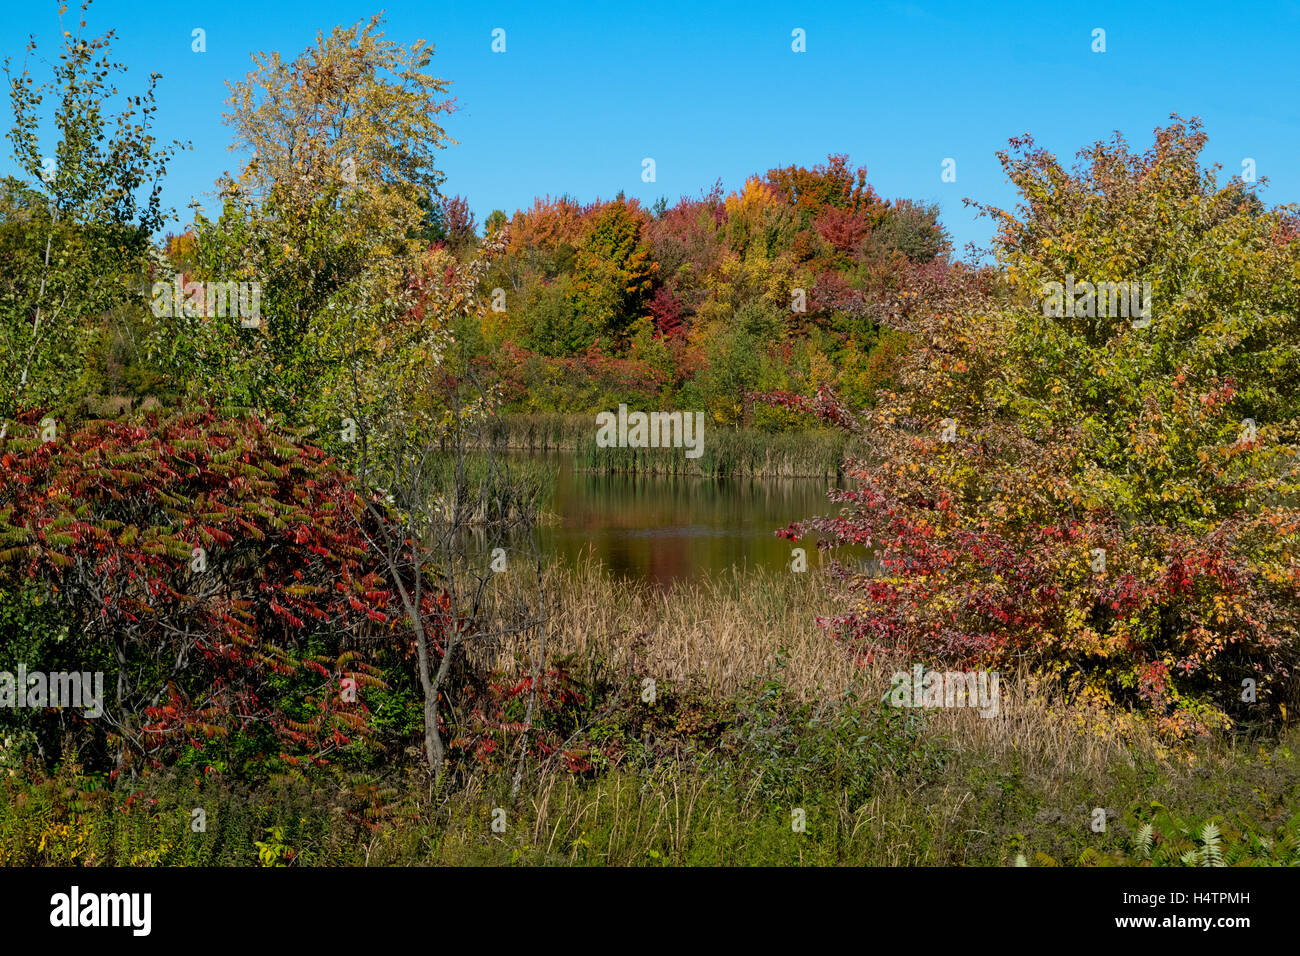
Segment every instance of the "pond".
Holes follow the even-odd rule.
[[[796,545],[773,534],[795,520],[837,512],[839,506],[825,497],[830,483],[824,478],[720,478],[596,473],[574,468],[572,454],[555,454],[546,458],[559,469],[554,493],[545,507],[556,519],[533,530],[533,537],[542,554],[572,565],[589,553],[619,578],[643,581],[661,586],[738,566],[780,568],[790,564],[792,547],[804,546],[810,570],[819,564],[813,539]]]

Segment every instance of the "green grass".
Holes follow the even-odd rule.
[[[254,790],[171,771],[137,780],[135,792],[110,791],[67,764],[44,781],[12,776],[0,781],[0,863],[7,865],[1098,865],[1185,866],[1300,864],[1300,764],[1291,739],[1250,745],[1220,742],[1166,761],[1120,760],[1074,778],[1045,773],[1028,754],[955,744],[929,731],[926,717],[846,696],[830,706],[793,702],[773,680],[729,702],[705,700],[668,686],[653,709],[637,701],[595,727],[597,746],[617,757],[585,774],[531,769],[519,801],[509,803],[508,771],[473,773],[438,790],[413,766],[382,779],[366,777],[276,780]],[[206,831],[192,828],[196,807],[206,811]],[[505,809],[504,832],[492,827],[498,809]],[[1098,806],[1107,820],[1104,832],[1093,826]]]

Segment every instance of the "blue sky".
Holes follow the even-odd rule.
[[[961,205],[964,197],[1010,206],[1016,199],[994,155],[1011,136],[1031,132],[1040,144],[1071,160],[1077,149],[1119,129],[1136,148],[1149,146],[1152,130],[1174,112],[1202,118],[1210,138],[1204,158],[1231,176],[1248,156],[1270,181],[1262,196],[1270,205],[1300,200],[1300,3],[1149,2],[1145,3],[681,3],[601,4],[338,2],[155,3],[150,0],[97,0],[90,11],[90,33],[116,28],[115,52],[130,68],[124,89],[152,69],[161,73],[158,131],[162,137],[194,141],[169,171],[165,198],[185,219],[189,199],[209,197],[215,176],[238,163],[221,117],[226,80],[244,76],[252,50],[277,50],[289,59],[313,42],[316,33],[385,10],[389,37],[406,43],[420,36],[436,45],[431,71],[451,81],[460,108],[445,124],[458,143],[444,152],[445,191],[466,196],[480,220],[494,208],[526,208],[537,195],[568,193],[584,200],[625,192],[648,201],[697,194],[720,178],[728,191],[771,166],[823,162],[828,153],[848,153],[882,195],[938,202],[956,244],[987,243],[991,226]],[[49,51],[58,35],[57,3],[36,0],[0,10],[0,54],[20,59],[29,32]],[[644,184],[640,176],[644,157],[656,159],[657,182]],[[206,29],[207,52],[191,52],[191,29]],[[805,30],[807,53],[791,52],[791,30]],[[506,53],[491,52],[492,29],[506,30]],[[956,159],[957,182],[941,182],[941,163]],[[1093,29],[1105,29],[1106,53],[1092,52]],[[0,169],[11,170],[6,142]]]

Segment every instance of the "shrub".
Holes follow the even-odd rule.
[[[106,738],[91,733],[97,745],[116,750],[115,770],[190,753],[215,769],[244,762],[323,763],[366,729],[367,707],[340,699],[342,679],[376,687],[380,679],[358,653],[386,627],[389,596],[369,559],[355,495],[341,470],[292,434],[251,417],[222,418],[210,409],[115,421],[92,421],[48,441],[35,436],[37,413],[8,423],[0,449],[0,588],[13,595],[37,595],[22,614],[55,612],[70,638],[52,663],[75,659],[79,670],[105,669],[112,699],[104,701]],[[50,640],[19,649],[14,631],[5,632],[6,652],[40,652],[39,664],[51,667]]]
[[[828,623],[859,653],[945,659],[982,667],[1031,662],[1089,696],[1151,712],[1164,732],[1177,736],[1265,718],[1288,698],[1300,643],[1300,573],[1293,544],[1300,525],[1295,447],[1299,363],[1292,343],[1300,330],[1300,251],[1287,210],[1264,212],[1238,181],[1219,188],[1196,161],[1204,139],[1193,122],[1158,130],[1154,149],[1137,157],[1120,140],[1085,151],[1091,163],[1072,176],[1027,140],[1013,141],[1024,156],[1001,158],[1026,200],[1024,220],[995,209],[1014,298],[1004,307],[971,298],[890,317],[891,324],[915,338],[915,350],[901,368],[899,394],[890,393],[860,420],[828,392],[796,404],[863,435],[876,456],[848,468],[856,487],[833,495],[846,507],[841,515],[793,524],[784,535],[822,531],[830,542],[867,544],[878,552],[876,571],[844,576],[845,607]],[[1054,314],[1030,295],[1071,274],[1099,282],[1148,280],[1155,290],[1150,327],[1122,318]]]

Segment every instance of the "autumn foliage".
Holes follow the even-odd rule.
[[[1205,138],[1196,124],[1174,120],[1146,154],[1132,154],[1122,140],[1095,145],[1074,174],[1025,138],[1002,161],[1026,200],[1018,215],[990,209],[1001,225],[998,252],[1010,280],[1009,300],[964,295],[895,316],[890,322],[914,342],[897,388],[860,414],[824,390],[814,400],[787,394],[771,398],[860,433],[873,454],[850,468],[852,487],[831,493],[841,513],[795,524],[782,533],[867,545],[876,556],[870,572],[839,569],[844,605],[826,624],[858,655],[1041,671],[1084,697],[1148,712],[1173,737],[1266,720],[1293,701],[1300,632],[1300,567],[1297,563],[1297,364],[1290,344],[1300,332],[1300,244],[1286,230],[1291,210],[1267,211],[1239,180],[1221,186],[1197,162]],[[1155,290],[1150,327],[1121,318],[1045,316],[1038,297],[1041,284],[1070,275],[1100,281],[1147,279]]]
[[[255,735],[285,763],[324,762],[368,729],[364,689],[382,683],[365,656],[369,642],[389,628],[389,591],[368,557],[355,494],[343,472],[295,435],[251,416],[222,418],[209,409],[130,421],[91,421],[46,441],[36,412],[9,424],[0,451],[0,584],[17,587],[35,583],[47,591],[86,656],[105,662],[110,674],[104,714],[119,770],[140,760],[153,761],[233,735]],[[362,689],[349,704],[340,692],[346,680]]]
[[[949,245],[932,206],[881,199],[868,183],[865,167],[851,168],[845,155],[831,155],[825,164],[777,168],[749,178],[736,192],[724,193],[721,184],[671,205],[663,201],[650,208],[624,196],[584,204],[568,197],[539,199],[510,218],[507,252],[483,285],[504,292],[505,308],[485,318],[481,354],[501,378],[520,381],[508,390],[512,409],[585,411],[593,397],[583,377],[568,390],[561,360],[578,358],[597,350],[615,360],[637,363],[653,371],[631,394],[606,391],[597,398],[673,402],[708,408],[719,422],[735,423],[743,412],[735,403],[737,389],[790,390],[810,394],[825,374],[857,402],[873,402],[875,385],[892,377],[894,351],[876,354],[883,322],[898,300],[938,277],[966,283],[977,272],[949,262]],[[539,357],[521,377],[519,357]]]

